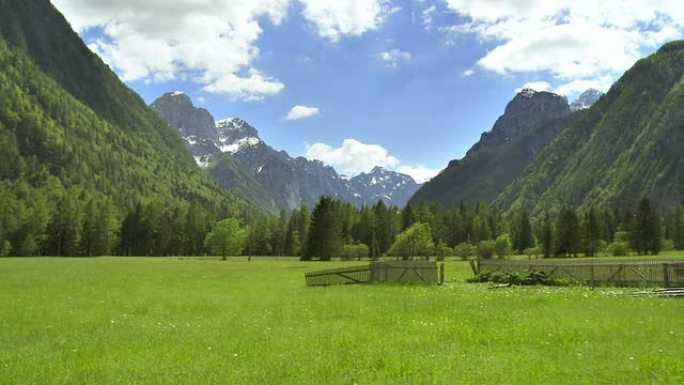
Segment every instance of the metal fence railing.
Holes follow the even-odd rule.
[[[627,261],[623,260],[617,261],[584,261],[580,262],[568,261],[553,261],[549,260],[533,261],[481,260],[479,266],[479,273],[494,272],[502,272],[509,273],[513,272],[524,273],[535,271],[543,272],[552,277],[570,278],[592,286],[604,286],[659,287],[684,287],[684,260],[639,260]]]

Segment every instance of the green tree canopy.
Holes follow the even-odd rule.
[[[229,255],[240,255],[244,248],[248,233],[247,229],[243,228],[240,223],[236,218],[228,218],[215,223],[212,229],[207,235],[204,242],[205,246],[212,254],[221,256],[225,259]]]
[[[428,223],[416,222],[406,230],[398,235],[395,241],[390,248],[389,253],[390,255],[400,257],[405,260],[411,259],[412,257],[419,256],[423,257],[427,259],[432,253],[434,249],[434,244],[432,238],[432,233],[430,225]]]

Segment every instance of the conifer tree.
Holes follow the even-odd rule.
[[[316,257],[322,260],[329,260],[339,254],[343,245],[342,236],[342,224],[337,212],[333,199],[327,196],[322,196],[314,210],[313,209],[306,254],[303,259],[309,260]]]
[[[678,204],[674,212],[673,217],[671,223],[671,237],[673,241],[675,249],[680,250],[684,249],[684,207],[682,204]]]
[[[649,198],[643,198],[639,204],[634,219],[631,235],[631,244],[633,249],[639,254],[658,254],[660,250],[661,234],[661,228],[660,219],[651,204]]]
[[[575,210],[572,208],[567,207],[562,210],[559,218],[556,224],[556,234],[555,238],[556,242],[555,251],[556,255],[563,255],[567,257],[571,256],[576,257],[580,247],[581,239],[581,234],[579,222]]]
[[[584,215],[582,226],[582,237],[583,249],[586,256],[593,257],[599,248],[599,243],[601,235],[601,231],[599,223],[598,214],[592,205]]]
[[[513,240],[512,238],[513,246],[517,253],[521,255],[526,248],[534,246],[534,241],[529,216],[526,210],[522,210],[514,219],[514,222],[512,226]]]
[[[549,258],[553,252],[553,246],[554,242],[553,235],[553,227],[551,219],[549,214],[545,214],[542,226],[540,238],[541,245],[544,258]]]

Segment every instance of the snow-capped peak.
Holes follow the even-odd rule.
[[[519,96],[520,95],[524,97],[530,98],[536,94],[538,92],[530,88],[525,88],[519,92]]]
[[[174,91],[170,93],[171,96],[175,96],[186,95],[184,92],[180,91]]]
[[[590,107],[603,96],[602,92],[595,89],[589,89],[584,92],[574,101],[570,104],[570,108],[572,111],[576,111],[589,108]]]
[[[254,146],[262,142],[258,137],[247,137],[245,138],[241,138],[234,142],[230,142],[221,140],[219,147],[222,153],[234,153],[242,149]]]

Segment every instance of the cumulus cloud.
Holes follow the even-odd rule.
[[[389,155],[388,151],[380,145],[363,143],[354,139],[345,139],[340,147],[336,148],[324,143],[315,143],[311,145],[307,145],[305,157],[309,159],[318,159],[329,165],[334,167],[343,174],[352,175],[362,172],[369,172],[373,167],[378,166],[388,168],[392,168],[397,166],[401,163],[396,157]]]
[[[410,60],[412,56],[410,52],[402,51],[398,49],[392,49],[388,51],[379,52],[378,57],[387,67],[394,68],[398,67],[399,62],[406,61]]]
[[[436,175],[437,171],[429,169],[421,165],[416,166],[402,165],[399,159],[393,156],[382,146],[375,144],[367,144],[354,139],[345,139],[340,147],[335,148],[325,143],[315,143],[311,145],[306,145],[306,151],[304,156],[309,159],[316,159],[334,167],[342,174],[353,175],[371,171],[374,167],[379,166],[407,174],[411,176],[417,181],[422,182]]]
[[[116,1],[90,0],[53,0],[54,5],[63,13],[74,29],[81,32],[93,27],[101,30],[101,37],[87,42],[90,49],[102,57],[126,81],[163,82],[173,80],[191,81],[202,85],[204,91],[226,95],[235,100],[257,100],[280,93],[286,85],[253,66],[260,53],[257,42],[263,31],[262,24],[266,22],[278,25],[284,20],[294,0],[120,0]],[[385,0],[358,0],[348,1],[326,0],[297,0],[304,5],[303,14],[316,28],[319,35],[335,42],[348,35],[360,35],[370,30],[377,29],[392,11]]]
[[[396,11],[396,8],[391,8],[388,1],[384,0],[299,0],[304,6],[303,14],[315,27],[320,36],[334,42],[339,41],[341,37],[347,35],[358,36],[368,31],[377,29],[392,12]]]
[[[595,79],[587,80],[574,80],[557,86],[552,92],[563,95],[575,95],[583,92],[591,88],[606,92],[610,87],[613,81],[613,79],[609,76],[603,76]]]
[[[466,77],[472,76],[476,72],[472,69],[468,69],[463,72],[463,76]]]
[[[564,85],[557,88],[567,90],[574,89],[572,85],[593,84],[605,85],[605,78],[615,79],[633,64],[648,49],[652,49],[672,39],[684,36],[684,8],[679,0],[634,0],[626,4],[620,0],[606,0],[599,2],[584,0],[525,0],[506,2],[494,0],[444,0],[448,9],[462,17],[464,21],[452,26],[441,28],[445,32],[459,34],[473,34],[495,46],[476,63],[481,69],[504,75],[543,72],[551,74],[553,78]]]
[[[547,91],[549,90],[551,86],[548,82],[544,81],[537,81],[533,82],[530,82],[526,83],[521,87],[516,89],[515,92],[516,94],[522,90],[525,89],[532,89],[536,91]]]
[[[287,120],[295,120],[307,118],[318,114],[320,110],[316,107],[310,107],[302,105],[296,105],[291,108],[285,118]]]
[[[403,165],[405,166],[399,166],[395,171],[406,174],[410,176],[418,183],[423,183],[428,181],[438,174],[439,170],[431,169],[422,165],[412,166]]]

